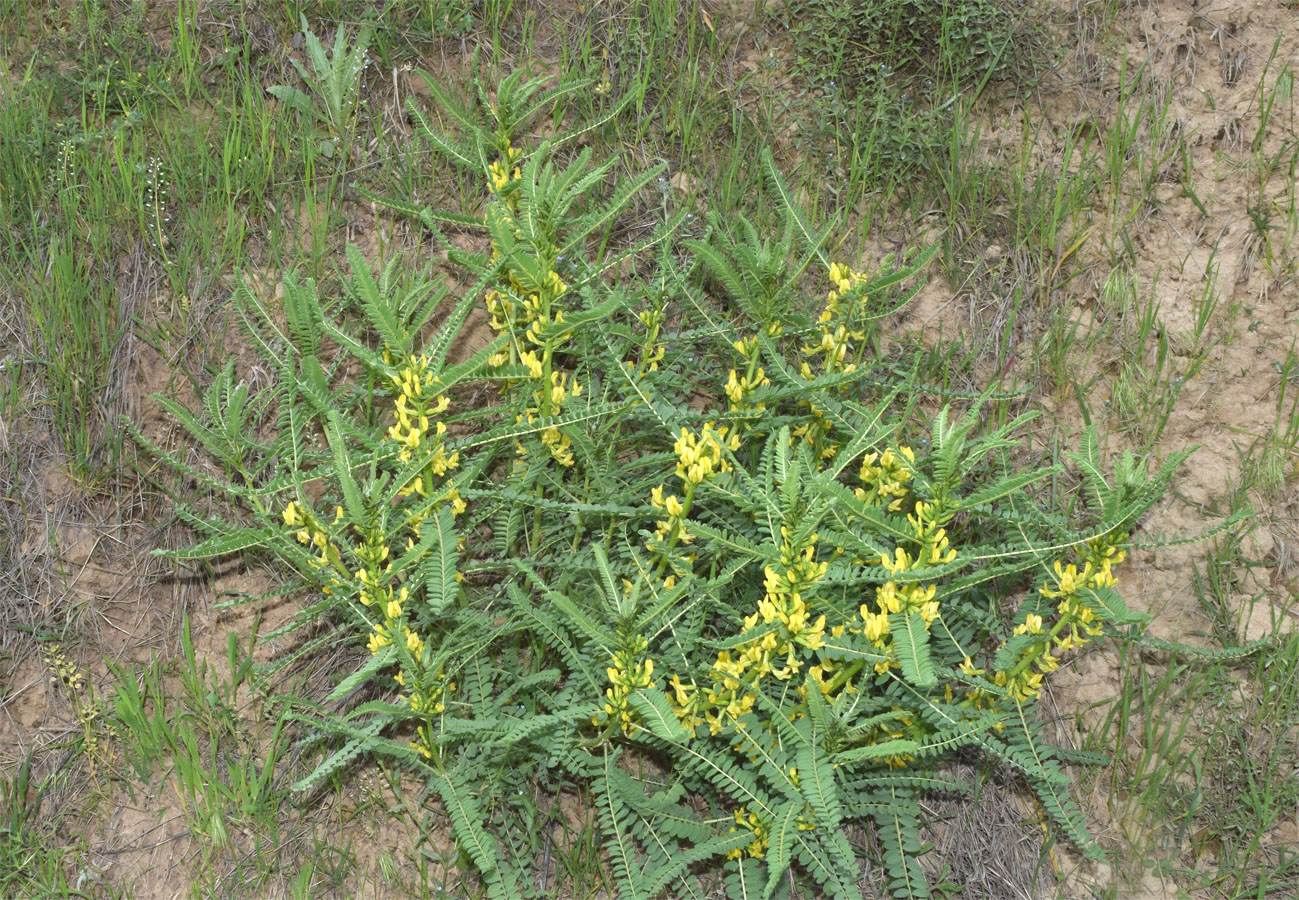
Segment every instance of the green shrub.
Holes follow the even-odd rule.
[[[1040,505],[1059,466],[1019,472],[1010,462],[1029,415],[987,423],[991,394],[934,404],[906,362],[879,353],[881,321],[910,298],[903,288],[933,253],[863,274],[828,258],[768,156],[762,171],[786,218],[782,236],[769,240],[747,223],[681,239],[684,215],[667,218],[636,244],[619,244],[632,203],[659,170],[618,185],[585,151],[561,158],[574,133],[530,149],[513,145],[524,125],[577,82],[550,91],[515,74],[471,109],[456,104],[429,78],[430,91],[461,133],[447,136],[411,107],[437,152],[482,176],[488,193],[483,213],[442,212],[390,201],[432,228],[485,228],[491,250],[449,252],[470,280],[451,307],[437,278],[403,279],[396,260],[376,276],[354,249],[344,302],[322,302],[313,282],[286,277],[282,315],[244,287],[237,294],[252,339],[275,371],[275,384],[254,397],[229,366],[216,377],[199,412],[162,401],[224,468],[218,479],[171,457],[174,467],[242,508],[247,525],[182,506],[177,513],[207,536],[181,559],[257,550],[295,572],[310,601],[277,635],[325,619],[336,627],[303,642],[284,662],[338,641],[368,645],[370,657],[331,691],[331,702],[369,682],[380,695],[337,716],[303,710],[332,749],[298,788],[309,788],[363,754],[384,754],[426,779],[491,897],[537,894],[525,872],[539,856],[533,785],[589,790],[620,897],[696,896],[721,879],[729,896],[787,896],[792,882],[813,882],[829,896],[858,896],[864,857],[898,896],[927,896],[920,833],[926,794],[968,789],[944,765],[970,751],[1023,773],[1055,830],[1093,854],[1060,752],[1040,740],[1034,708],[1044,677],[1080,646],[1140,625],[1115,588],[1128,534],[1186,455],[1177,453],[1151,478],[1128,456],[1106,477],[1092,431],[1071,458],[1085,492],[1069,515]],[[492,335],[485,345],[456,352],[471,311],[485,307]],[[848,825],[866,829],[883,849],[877,857],[850,841]],[[829,278],[825,299],[809,302],[805,285]]]
[[[877,79],[896,78],[902,89],[919,84],[940,82],[943,88],[1009,75],[1027,51],[1021,42],[1029,34],[1024,22],[994,0],[796,0],[785,6],[802,64],[809,70],[842,74],[844,90],[858,90]]]
[[[824,164],[867,175],[870,191],[907,181],[925,170],[930,158],[949,145],[953,104],[975,99],[988,81],[1029,80],[1048,51],[1027,11],[1012,11],[996,0],[791,0],[778,14],[793,40],[795,69],[808,86],[808,112],[799,132],[811,139],[804,153],[828,155]]]

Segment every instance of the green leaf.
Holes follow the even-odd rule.
[[[168,558],[180,560],[189,559],[204,559],[228,554],[255,547],[265,546],[276,534],[268,528],[240,528],[231,532],[212,536],[191,547],[172,551],[164,551],[160,554]]]
[[[1242,659],[1274,644],[1274,639],[1270,637],[1259,638],[1239,646],[1220,648],[1202,648],[1160,639],[1143,632],[1134,640],[1137,645],[1160,651],[1197,658],[1227,661]]]
[[[833,768],[826,758],[820,756],[816,745],[803,745],[795,755],[799,777],[799,785],[805,798],[812,808],[818,828],[838,829],[841,818],[840,799]]]
[[[751,842],[751,835],[737,830],[737,832],[715,836],[703,842],[672,853],[667,863],[661,865],[650,871],[644,879],[644,897],[657,897],[669,883],[688,874],[689,867],[714,857],[742,847]]]
[[[328,416],[328,424],[325,430],[327,439],[334,456],[335,474],[343,493],[345,511],[352,523],[363,523],[367,521],[366,510],[358,487],[352,475],[350,462],[342,435],[342,426],[340,416],[336,410],[330,410]]]
[[[791,852],[798,835],[798,818],[803,809],[803,804],[791,800],[783,805],[776,815],[769,838],[769,852],[767,858],[768,876],[762,897],[766,900],[773,895],[781,879],[788,870],[791,862]]]
[[[479,870],[488,886],[489,895],[495,898],[514,898],[520,896],[513,871],[500,860],[495,845],[483,827],[483,818],[475,802],[452,778],[450,774],[437,774],[431,780],[441,799],[452,821],[454,835],[460,848],[466,852]]]
[[[602,776],[597,782],[599,798],[599,813],[604,825],[606,837],[605,846],[619,884],[620,900],[641,900],[646,897],[640,886],[639,868],[636,863],[635,844],[632,832],[632,822],[627,820],[625,807],[611,783],[615,778],[617,752],[611,752],[606,748],[602,761]]]
[[[929,636],[924,617],[919,612],[893,614],[888,617],[894,646],[903,675],[910,683],[918,687],[930,687],[937,684],[937,678],[931,661],[928,642]]]
[[[878,825],[880,840],[885,849],[885,863],[892,895],[903,900],[928,900],[931,894],[927,880],[917,858],[920,852],[918,818],[919,806],[907,791],[890,789],[888,801],[874,816]]]
[[[916,741],[907,739],[893,739],[882,742],[856,747],[840,752],[834,756],[835,765],[846,766],[865,760],[871,760],[880,759],[891,756],[911,756],[918,752],[919,746]]]
[[[386,719],[376,718],[360,729],[350,728],[339,723],[330,723],[330,729],[346,734],[349,738],[343,747],[331,754],[324,760],[307,776],[294,783],[293,790],[299,792],[310,790],[321,780],[349,763],[360,754],[370,751],[377,740],[377,733],[386,723]],[[294,715],[293,717],[311,721],[305,717]]]
[[[511,748],[518,744],[532,740],[545,732],[564,724],[568,720],[565,716],[549,714],[529,717],[518,722],[512,726],[494,742],[502,748]]]
[[[829,229],[819,235],[815,234],[804,218],[799,205],[795,199],[793,194],[776,167],[774,159],[769,149],[764,148],[760,158],[762,169],[776,194],[785,213],[797,227],[799,233],[808,248],[825,269],[829,269],[830,262],[822,249],[829,234]]]
[[[1060,472],[1060,467],[1053,466],[1046,469],[1019,474],[1001,479],[959,500],[958,509],[974,509],[993,502],[1004,497],[1021,491],[1029,485]]]
[[[667,696],[656,690],[637,689],[629,697],[629,701],[634,710],[640,715],[642,723],[654,736],[671,743],[681,743],[689,740],[690,736],[671,709]]]
[[[454,526],[454,517],[450,508],[444,505],[430,521],[426,521],[422,528],[432,528],[436,536],[433,542],[432,553],[425,557],[423,566],[430,610],[435,615],[441,614],[459,595],[459,585],[457,578],[459,560],[457,548],[459,537]]]
[[[556,591],[550,591],[544,596],[548,603],[563,614],[569,623],[599,647],[602,653],[611,656],[617,639],[610,629],[602,627],[579,605],[569,597]]]
[[[1098,589],[1088,588],[1080,589],[1080,594],[1086,598],[1086,605],[1098,611],[1101,617],[1119,627],[1134,625],[1144,625],[1149,623],[1151,618],[1148,614],[1129,609],[1118,592],[1113,587],[1103,587]]]
[[[327,697],[327,701],[335,701],[344,697],[357,687],[370,679],[376,672],[392,663],[394,652],[394,648],[390,645],[383,648],[377,653],[371,655],[357,671],[343,679]]]
[[[318,116],[312,98],[304,92],[291,86],[275,85],[266,89],[272,96],[289,106],[305,117],[313,120]]]

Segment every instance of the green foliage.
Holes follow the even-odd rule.
[[[147,667],[109,663],[116,683],[111,701],[110,733],[138,783],[149,784],[159,777],[171,787],[179,812],[202,851],[199,866],[207,871],[214,855],[234,848],[249,867],[245,877],[262,884],[280,872],[285,861],[285,835],[282,829],[283,806],[291,800],[284,772],[290,747],[289,718],[255,690],[252,657],[257,641],[257,628],[242,644],[238,634],[229,631],[222,673],[195,650],[187,617],[181,630],[181,661],[173,668],[156,656]],[[259,725],[268,724],[268,734]]]
[[[850,79],[843,87],[861,89],[871,82],[896,78],[902,90],[917,84],[932,94],[935,79],[963,83],[1011,74],[1026,55],[1024,22],[1017,21],[1013,11],[992,0],[820,0],[798,0],[788,5],[788,14],[809,68],[832,60],[834,65],[826,68]]]
[[[31,769],[31,757],[27,754],[12,773],[0,776],[0,889],[8,896],[45,896],[66,895],[71,889],[64,871],[64,850],[55,846],[51,840],[63,816],[43,814],[41,810],[46,795],[55,785],[53,778],[33,784]]]
[[[274,97],[294,109],[308,122],[320,121],[328,130],[331,138],[320,145],[323,155],[332,157],[336,143],[342,141],[344,153],[348,152],[360,107],[359,94],[362,74],[366,65],[366,52],[373,32],[362,28],[354,43],[350,43],[346,30],[342,25],[337,28],[333,48],[328,51],[311,29],[303,15],[301,25],[309,66],[292,57],[288,58],[308,89],[307,93],[293,86],[277,85],[266,88]]]
[[[342,701],[369,685],[369,700],[334,714],[309,705],[297,711],[329,752],[297,789],[309,789],[362,755],[380,754],[426,779],[489,896],[528,896],[541,814],[530,800],[532,783],[589,790],[620,896],[704,896],[720,874],[728,896],[783,896],[791,882],[835,896],[858,896],[864,864],[881,868],[895,896],[929,896],[919,858],[925,793],[954,788],[943,767],[956,753],[975,752],[1022,773],[1057,830],[1093,854],[1062,764],[1040,738],[1032,710],[1046,676],[1075,648],[1139,624],[1114,589],[1127,535],[1164,490],[1182,454],[1151,475],[1127,458],[1108,476],[1091,432],[1072,459],[1088,491],[1071,511],[1042,509],[1032,487],[1062,470],[1016,471],[1009,458],[1030,415],[991,424],[982,398],[924,397],[911,360],[881,354],[880,328],[932,251],[862,273],[832,261],[768,155],[762,168],[785,219],[777,241],[743,221],[736,234],[679,240],[679,217],[629,229],[639,193],[658,171],[620,182],[567,134],[529,150],[513,143],[534,117],[576,87],[513,75],[466,106],[427,79],[457,134],[438,132],[424,110],[411,109],[433,149],[486,184],[483,214],[425,209],[399,197],[388,202],[435,231],[473,227],[487,234],[492,253],[451,250],[466,287],[456,303],[433,275],[404,283],[393,261],[377,276],[355,250],[342,299],[322,300],[313,281],[286,277],[283,317],[245,286],[236,295],[249,334],[275,373],[272,385],[253,395],[227,368],[214,378],[197,413],[167,406],[216,462],[218,476],[150,447],[184,475],[214,487],[242,510],[239,524],[180,508],[201,539],[180,559],[259,550],[294,572],[311,601],[281,633],[328,620],[335,640],[367,643],[372,655],[332,691]],[[466,347],[468,315],[482,305],[493,336]],[[863,859],[847,829],[868,828],[884,853]],[[810,302],[812,278],[832,285],[822,304]],[[474,385],[494,386],[494,403],[471,402]],[[435,334],[425,327],[437,308],[445,313]]]
[[[989,80],[1026,79],[1036,58],[1047,54],[1030,18],[1031,9],[1012,8],[996,0],[793,0],[778,13],[794,39],[796,69],[807,84],[810,104],[816,109],[801,130],[813,140],[809,151],[826,153],[830,164],[841,165],[867,180],[872,191],[913,178],[927,164],[927,157],[946,147],[951,127],[951,105],[964,93],[977,93]]]

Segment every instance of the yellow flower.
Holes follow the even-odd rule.
[[[1023,634],[1038,635],[1044,633],[1043,621],[1040,615],[1030,613],[1026,615],[1025,622],[1015,628],[1012,634],[1019,635]]]
[[[369,639],[367,646],[372,654],[376,653],[381,649],[391,644],[391,637],[383,625],[376,625]]]

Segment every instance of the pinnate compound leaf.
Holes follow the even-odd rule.
[[[644,897],[658,897],[671,882],[686,875],[690,866],[738,849],[751,842],[752,836],[748,833],[737,830],[736,832],[719,835],[685,849],[674,852],[667,864],[657,867],[644,882]]]
[[[857,747],[835,754],[834,760],[837,765],[845,766],[865,760],[874,760],[892,756],[903,756],[914,755],[919,749],[917,742],[907,739],[894,739]]]
[[[912,684],[918,687],[930,687],[937,684],[937,678],[931,661],[928,643],[929,637],[924,617],[918,613],[898,613],[889,616],[889,623],[899,663],[904,677]]]
[[[918,859],[921,848],[917,815],[918,807],[907,790],[888,789],[888,802],[873,810],[878,827],[878,835],[883,846],[891,894],[899,900],[928,900],[931,896],[930,888]]]
[[[494,843],[484,828],[482,816],[473,798],[459,787],[449,774],[439,774],[433,777],[432,782],[451,818],[457,843],[471,858],[487,885],[489,896],[509,900],[520,896],[513,871],[500,858]]]
[[[820,756],[816,746],[805,744],[799,748],[795,756],[797,763],[800,787],[804,797],[811,806],[818,828],[838,829],[841,819],[840,798],[832,766],[826,758]]]
[[[803,807],[800,803],[789,801],[778,810],[771,830],[767,860],[768,868],[768,876],[762,897],[766,900],[772,896],[791,863],[791,855],[798,833],[798,819]]]
[[[431,552],[425,559],[424,569],[428,603],[433,614],[441,613],[458,597],[459,585],[457,579],[459,560],[457,548],[459,538],[455,528],[452,510],[444,505],[424,527],[433,529],[435,536]]]
[[[207,559],[265,545],[274,537],[274,532],[266,528],[240,528],[229,532],[215,535],[187,548],[165,551],[165,557],[178,560],[191,559]]]
[[[327,697],[327,701],[334,701],[344,697],[357,687],[370,679],[378,671],[391,663],[395,654],[394,648],[390,645],[371,655],[357,671],[343,679]]]
[[[637,690],[630,695],[629,701],[641,718],[641,722],[654,736],[671,743],[679,743],[688,740],[690,736],[672,711],[667,696],[656,690]]]

